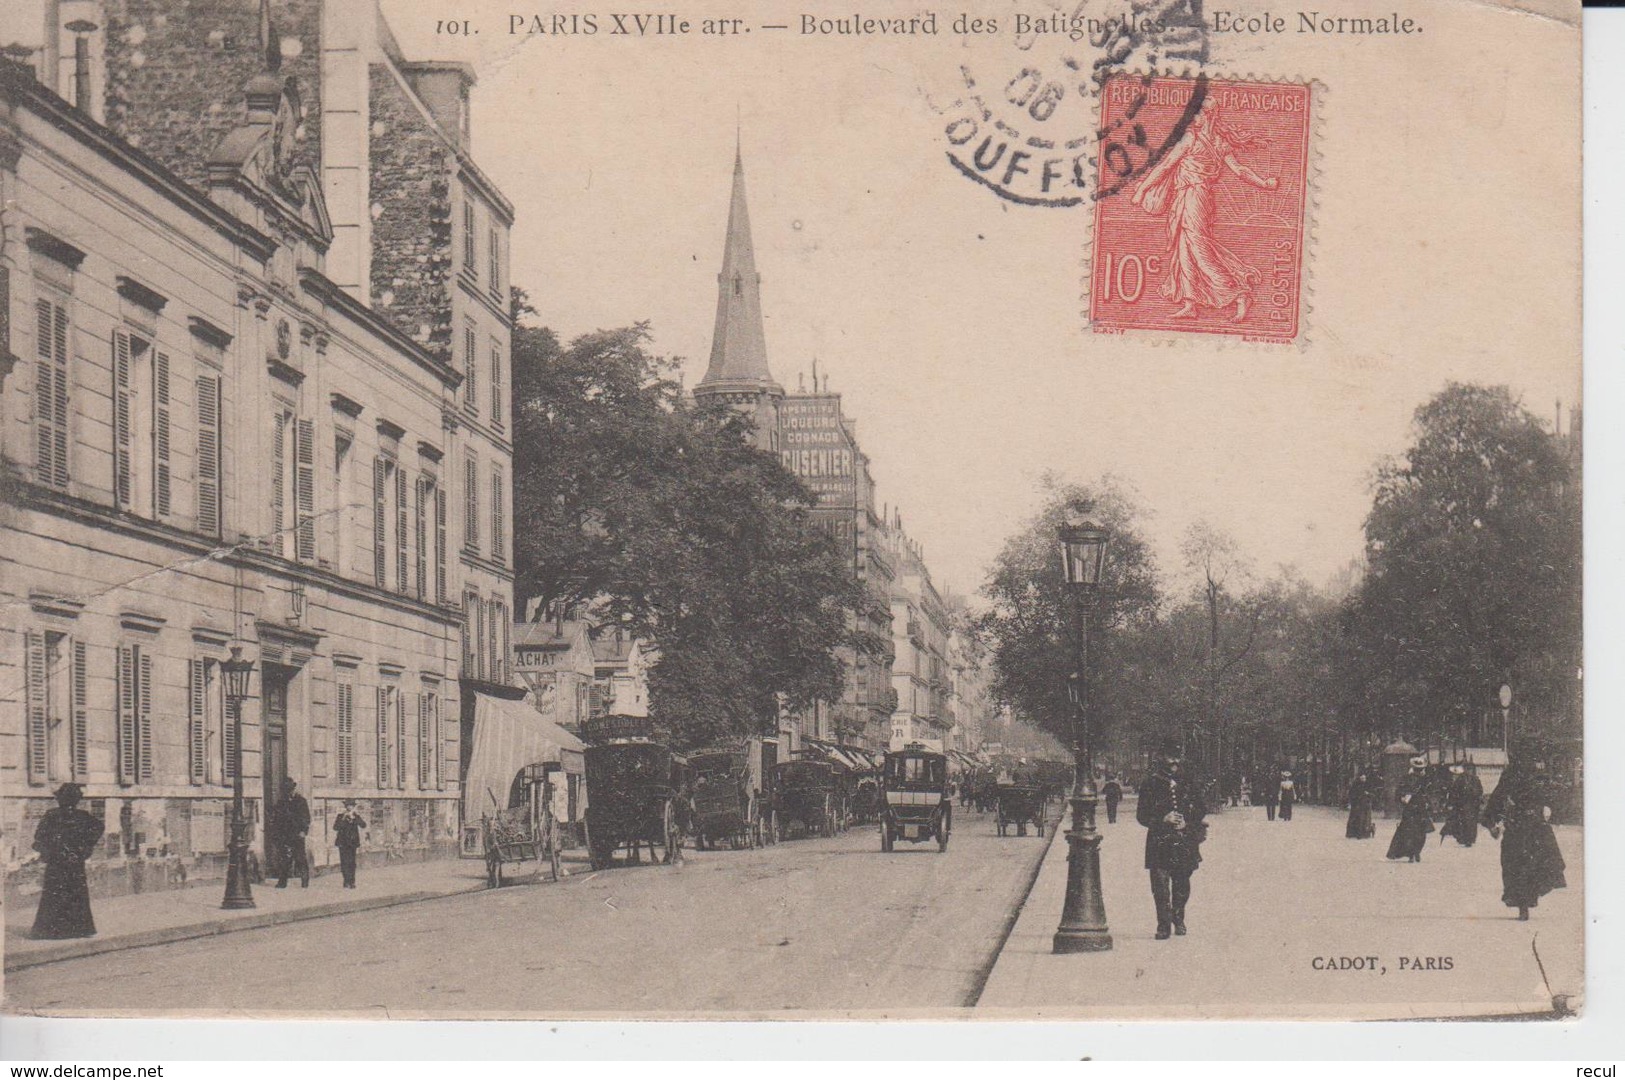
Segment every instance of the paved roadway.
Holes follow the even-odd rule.
[[[758,1015],[805,1009],[825,1016],[944,1009],[972,1005],[1049,839],[996,837],[993,819],[957,809],[949,851],[907,844],[884,856],[874,826],[833,838],[795,841],[755,851],[691,852],[681,868],[644,865],[570,878],[564,882],[462,896],[58,963],[15,973],[6,979],[7,1009],[60,1014],[185,1013],[416,1016],[655,1015],[674,1011]]]

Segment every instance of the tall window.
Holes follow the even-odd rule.
[[[436,685],[426,684],[419,696],[418,725],[418,789],[427,790],[440,786],[435,782],[436,774],[435,763],[439,724],[440,701]]]
[[[157,351],[150,340],[123,329],[114,332],[113,355],[114,487],[117,506],[124,511],[162,518],[170,514],[172,497],[171,430],[171,364],[168,354]]]
[[[223,719],[223,692],[218,661],[207,658],[196,658],[189,661],[187,742],[188,746],[188,779],[194,786],[211,782],[210,769],[211,762],[210,743],[216,741]]]
[[[116,701],[117,709],[117,770],[119,784],[129,785],[152,780],[154,772],[154,765],[151,717],[152,701],[152,662],[150,656],[142,646],[120,646],[117,651],[118,656]]]
[[[220,537],[223,527],[222,486],[222,444],[221,440],[222,396],[221,377],[218,373],[200,366],[195,382],[195,424],[197,436],[196,459],[196,507],[198,531],[209,536]]]
[[[36,361],[34,399],[36,447],[36,478],[39,483],[62,489],[69,482],[70,406],[69,322],[65,305],[43,298],[36,301]]]
[[[391,787],[392,764],[394,757],[392,733],[399,695],[398,689],[390,684],[377,687],[376,698],[376,783],[378,788],[385,789]]]
[[[479,409],[478,386],[478,369],[479,361],[477,345],[477,326],[473,319],[465,319],[464,328],[464,405],[466,411],[477,417]]]
[[[331,543],[333,566],[341,574],[351,573],[353,560],[351,511],[349,504],[349,473],[351,453],[353,448],[353,435],[338,430],[335,434],[332,462],[332,474],[330,480],[332,514]]]
[[[54,780],[86,780],[88,771],[87,677],[85,644],[62,633],[30,631],[25,637],[27,742],[25,747],[28,783],[42,786]]]
[[[472,678],[476,676],[476,628],[475,623],[482,604],[476,590],[469,590],[464,593],[462,633],[462,678]]]
[[[336,782],[341,785],[355,784],[355,672],[347,668],[339,668],[336,673]]]
[[[478,460],[472,453],[465,458],[464,496],[465,494],[464,549],[477,555],[480,550],[480,536],[481,530],[479,502],[480,480]]]
[[[499,230],[493,225],[488,231],[488,290],[492,297],[500,301],[501,257],[501,239]]]
[[[434,497],[435,537],[435,603],[444,604],[449,603],[448,576],[447,508],[445,489],[436,483],[433,493]]]
[[[476,215],[473,199],[465,190],[463,200],[463,259],[465,268],[470,275],[477,278],[476,237]]]
[[[409,560],[410,505],[405,472],[392,456],[380,455],[374,461],[373,509],[374,581],[381,588],[392,588],[404,594],[410,594],[412,570]]]
[[[407,475],[404,468],[396,467],[394,478],[394,499],[396,566],[395,584],[397,591],[409,595],[411,582],[411,568],[409,564],[409,543],[408,539],[410,524]]]
[[[430,522],[434,498],[434,488],[432,479],[426,475],[419,477],[416,483],[414,513],[415,571],[415,596],[421,600],[428,600],[430,584],[429,572]]]
[[[271,422],[271,505],[272,527],[270,548],[280,556],[312,563],[316,557],[314,492],[315,488],[315,434],[313,421],[298,418],[291,405],[277,401],[273,406]]]
[[[499,563],[506,563],[505,489],[504,472],[501,464],[493,464],[491,478],[492,523],[492,539],[491,548],[492,558]]]
[[[489,348],[489,353],[491,392],[490,396],[491,420],[493,427],[499,432],[505,429],[503,382],[503,354],[500,340],[491,338]]]

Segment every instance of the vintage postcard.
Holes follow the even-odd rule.
[[[895,1019],[1553,1019],[1585,1008],[1581,604],[1580,9],[1574,0],[1352,0],[1322,9],[1173,0],[593,4],[334,0],[0,0],[0,825],[7,1013],[93,1017]]]

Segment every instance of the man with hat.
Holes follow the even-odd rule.
[[[1479,814],[1483,808],[1483,787],[1476,774],[1463,764],[1457,763],[1449,767],[1450,779],[1445,798],[1446,820],[1440,832],[1441,844],[1446,836],[1454,837],[1462,847],[1471,847],[1477,840]]]
[[[1419,755],[1410,759],[1410,771],[1400,784],[1401,817],[1386,855],[1389,860],[1405,859],[1413,863],[1419,862],[1427,835],[1434,830],[1426,773],[1427,759]]]
[[[345,798],[343,802],[344,809],[334,821],[335,842],[339,852],[344,888],[352,889],[356,887],[357,852],[361,843],[361,834],[369,829],[366,822],[356,809],[357,804],[355,798]]]
[[[84,863],[94,851],[104,832],[104,823],[78,807],[83,792],[77,784],[64,783],[54,793],[58,805],[45,813],[36,830],[33,846],[45,864],[42,890],[32,933],[35,938],[58,939],[95,936],[96,930],[92,914]]]
[[[302,887],[309,887],[310,870],[306,842],[311,820],[308,804],[302,795],[297,794],[297,782],[290,777],[282,780],[282,796],[276,806],[272,817],[273,835],[279,850],[280,876],[276,888],[286,888],[291,869],[298,872]]]
[[[1145,856],[1157,917],[1156,939],[1165,941],[1171,934],[1186,935],[1185,914],[1190,892],[1190,877],[1201,862],[1200,847],[1206,833],[1204,806],[1195,783],[1184,774],[1183,756],[1177,742],[1167,741],[1161,746],[1159,763],[1140,789],[1136,820],[1147,828]]]

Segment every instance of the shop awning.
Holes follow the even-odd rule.
[[[583,770],[582,741],[540,714],[527,703],[476,693],[471,757],[463,788],[463,820],[474,821],[498,808],[506,808],[509,793],[516,776],[528,765],[557,761],[566,772],[580,774]]]

